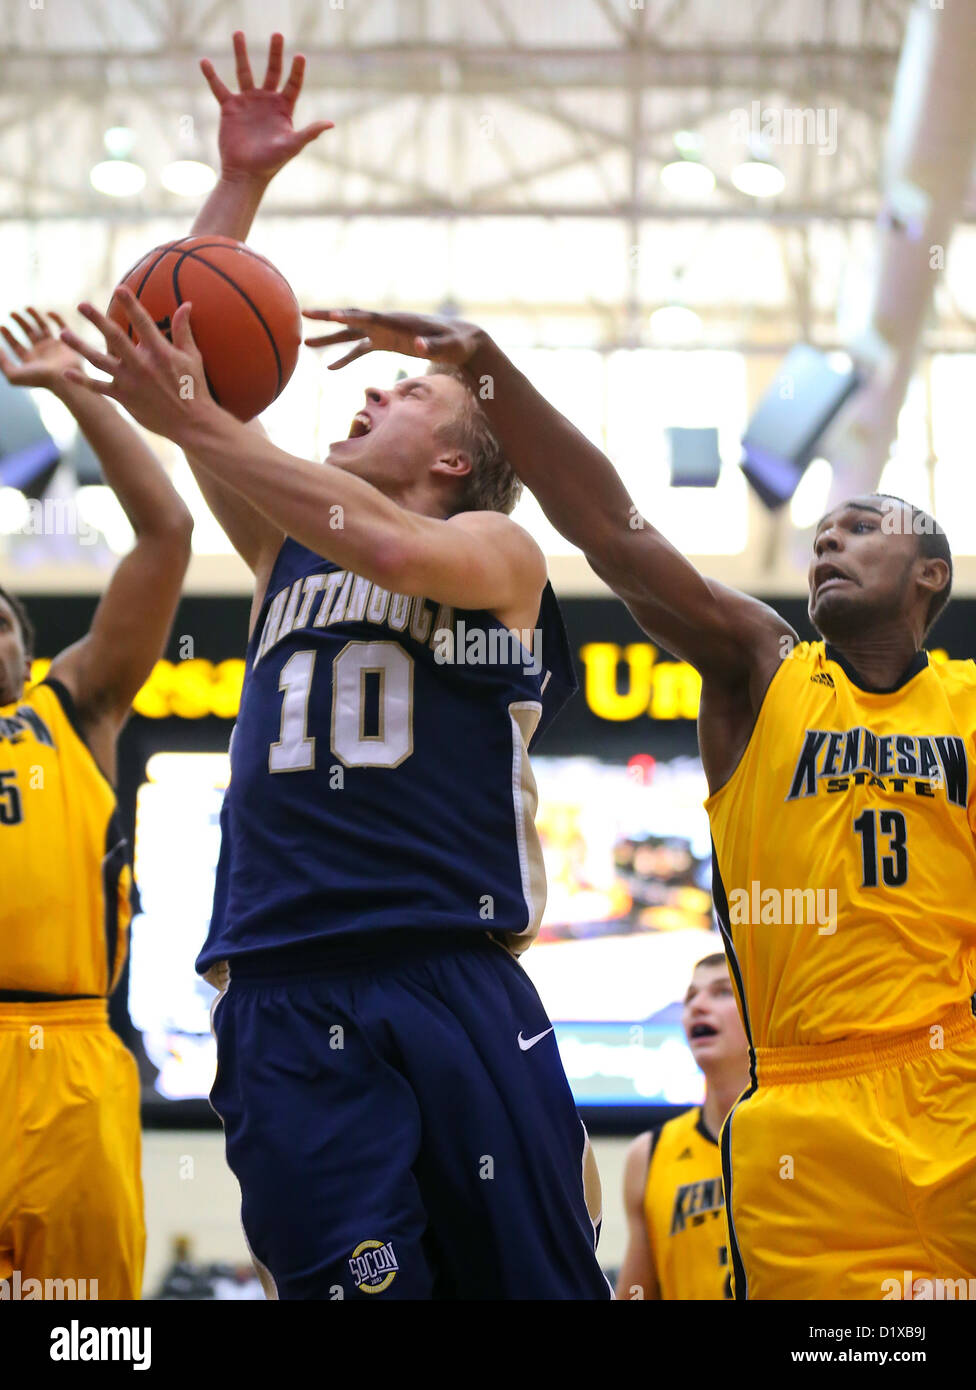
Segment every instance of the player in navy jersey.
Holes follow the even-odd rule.
[[[565,632],[538,547],[508,516],[520,488],[462,376],[449,370],[369,390],[346,439],[333,444],[324,465],[290,457],[219,409],[208,394],[186,304],[174,316],[170,345],[132,296],[122,295],[138,346],[89,305],[82,310],[106,338],[106,354],[70,341],[112,379],[91,387],[119,399],[142,424],[183,446],[213,510],[257,578],[244,688],[231,748],[232,769],[212,925],[197,966],[225,987],[213,1012],[219,1067],[211,1099],[225,1126],[228,1161],[241,1182],[243,1226],[256,1261],[279,1296],[295,1298],[611,1298],[595,1255],[600,1186],[545,1010],[516,958],[538,930],[546,893],[528,748],[575,687]],[[274,36],[264,88],[255,90],[241,36],[235,36],[240,93],[233,94],[204,66],[221,107],[223,176],[193,230],[244,237],[258,202],[252,191],[312,136],[290,129],[301,63],[280,94],[281,39]]]
[[[575,685],[558,608],[550,588],[532,591],[539,617],[521,638],[490,612],[458,610],[445,602],[390,591],[288,539],[280,548],[249,648],[243,696],[232,748],[232,787],[227,796],[225,851],[218,871],[226,904],[215,918],[199,963],[203,970],[234,954],[378,931],[398,937],[407,929],[487,931],[508,939],[516,951],[527,945],[538,929],[546,889],[533,823],[535,791],[525,750],[540,726],[555,714]]]

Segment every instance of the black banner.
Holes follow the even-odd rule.
[[[561,600],[580,689],[537,747],[538,752],[566,755],[582,753],[620,761],[642,752],[661,758],[696,752],[695,718],[699,685],[693,670],[653,644],[620,601],[612,598],[569,598]],[[173,749],[223,749],[226,745],[230,722],[211,713],[199,717],[196,696],[199,678],[195,670],[186,669],[187,698],[181,698],[180,668],[193,661],[214,666],[244,658],[250,602],[246,597],[190,596],[179,607],[166,657],[177,668],[171,683],[172,718],[134,718],[125,733],[120,751],[120,793],[126,794],[130,755],[163,746]],[[38,631],[38,656],[52,656],[87,632],[97,600],[92,596],[26,596],[25,600]],[[976,599],[960,598],[952,601],[930,635],[928,648],[945,650],[951,658],[976,658]],[[767,599],[806,641],[816,639],[802,598]]]

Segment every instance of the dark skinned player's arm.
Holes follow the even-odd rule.
[[[543,397],[490,340],[481,347],[464,368],[474,386],[485,374],[493,379],[493,396],[480,402],[506,454],[555,527],[581,549],[596,572],[626,602],[649,635],[705,675],[720,674],[732,684],[748,680],[758,638],[760,645],[770,628],[778,635],[792,632],[784,620],[759,601],[706,578],[647,520],[641,517],[610,461]]]
[[[72,696],[97,762],[113,782],[115,774],[115,742],[135,697],[165,649],[190,556],[193,519],[151,449],[111,402],[67,381],[60,393],[99,459],[106,483],[113,489],[136,535],[133,547],[116,568],[98,606],[89,633],[54,659],[48,675],[62,682]]]
[[[776,612],[758,600],[705,577],[637,510],[610,461],[544,398],[485,335],[463,368],[509,460],[557,529],[581,550],[594,570],[627,605],[642,628],[664,648],[695,667],[703,677],[702,753],[713,789],[727,778],[743,749],[766,689],[796,633]],[[714,722],[718,738],[738,747],[718,751],[709,729]],[[494,388],[487,399],[478,387],[487,376]]]

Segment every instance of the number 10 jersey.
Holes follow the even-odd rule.
[[[240,711],[231,742],[231,777],[222,814],[222,842],[212,922],[196,967],[203,973],[222,959],[330,938],[403,930],[468,930],[503,934],[517,953],[536,935],[545,903],[545,875],[534,820],[537,796],[527,751],[577,685],[563,622],[551,587],[546,585],[534,634],[515,635],[489,613],[457,610],[422,597],[390,593],[288,539],[282,546],[250,641]]]

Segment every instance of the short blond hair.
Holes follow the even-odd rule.
[[[452,514],[468,511],[488,510],[511,514],[522,492],[522,485],[491,429],[489,422],[464,374],[457,368],[449,364],[431,363],[427,375],[448,375],[464,388],[465,396],[461,408],[443,430],[470,457],[472,469],[462,483],[459,496],[455,501]]]

